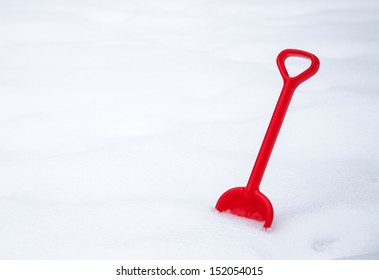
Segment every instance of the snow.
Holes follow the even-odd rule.
[[[379,36],[379,2],[374,0],[316,1],[200,0],[128,1],[115,0],[45,1],[16,1],[1,1],[0,13],[0,259],[356,259],[379,259]],[[272,228],[266,232],[259,223],[216,211],[214,206],[219,196],[230,187],[245,186],[282,86],[282,81],[275,63],[276,55],[285,48],[303,49],[317,55],[321,62],[320,71],[296,90],[260,189],[272,202],[275,212]],[[288,67],[298,72],[308,66],[300,58],[289,62]]]

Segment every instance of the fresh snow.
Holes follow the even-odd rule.
[[[379,259],[379,2],[375,0],[316,1],[200,0],[123,1],[119,0],[37,1],[16,0],[0,2],[0,259],[356,259]],[[316,54],[322,63],[319,72],[299,87],[295,93],[263,180],[261,190],[272,202],[275,212],[272,228],[266,232],[260,223],[215,211],[214,204],[226,189],[246,184],[282,86],[282,81],[275,62],[277,54],[285,48],[299,48]],[[303,59],[290,59],[288,65],[292,72],[304,70],[308,64]]]

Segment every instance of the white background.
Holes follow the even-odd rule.
[[[44,1],[0,1],[0,259],[290,259],[379,258],[379,78],[379,2],[374,0],[318,1],[239,0],[121,1],[114,0]],[[245,186],[282,86],[282,81],[275,63],[276,55],[285,48],[298,48],[314,53],[321,61],[320,71],[296,90],[260,189],[272,202],[275,212],[274,222],[269,232],[262,231],[260,223],[216,212],[214,206],[219,196],[230,187]],[[295,58],[287,66],[298,73],[307,67],[307,61]]]

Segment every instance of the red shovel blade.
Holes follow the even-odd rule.
[[[272,224],[274,213],[272,205],[268,198],[264,195],[258,190],[252,191],[248,193],[247,189],[244,187],[238,187],[227,190],[218,200],[216,205],[216,209],[221,212],[228,211],[235,215],[255,220],[262,222],[264,221],[264,228],[269,228]]]

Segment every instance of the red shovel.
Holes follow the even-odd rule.
[[[248,182],[246,187],[239,187],[233,188],[225,192],[219,199],[216,205],[216,209],[221,212],[229,211],[233,214],[262,222],[264,221],[264,228],[269,228],[272,224],[274,213],[272,205],[270,201],[265,195],[260,192],[259,187],[271,154],[293,94],[296,88],[302,83],[314,75],[318,71],[320,64],[319,60],[315,55],[301,50],[291,49],[286,49],[279,53],[277,60],[278,67],[284,82],[282,90],[262,144]],[[285,60],[289,57],[299,57],[311,60],[311,65],[306,70],[294,77],[290,77],[285,66]]]

